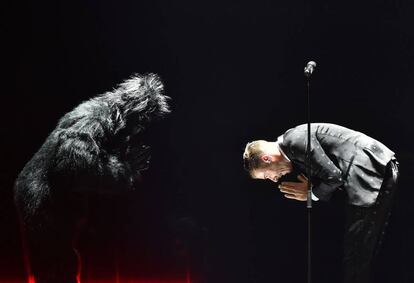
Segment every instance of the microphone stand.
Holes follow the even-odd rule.
[[[307,242],[308,240],[307,261],[308,265],[307,274],[307,283],[311,283],[312,279],[312,268],[311,245],[311,220],[312,198],[311,171],[311,130],[310,107],[310,82],[311,72],[306,71],[305,67],[305,75],[307,79],[307,145],[305,162],[306,172],[308,180],[307,197],[307,205],[308,227],[308,237]]]

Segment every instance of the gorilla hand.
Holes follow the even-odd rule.
[[[137,171],[137,172],[147,170],[149,167],[151,155],[150,151],[151,147],[143,144],[139,144],[138,146],[134,147],[129,147],[127,151],[127,159],[130,165],[132,170]]]

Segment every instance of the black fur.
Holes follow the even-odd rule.
[[[121,84],[115,89],[84,102],[61,118],[57,126],[49,136],[39,150],[27,164],[17,178],[15,185],[15,202],[20,216],[33,273],[37,283],[49,282],[70,283],[75,282],[78,269],[78,257],[72,245],[77,225],[84,214],[88,193],[118,193],[133,190],[141,171],[148,167],[149,159],[149,147],[141,142],[140,137],[152,120],[161,118],[169,112],[168,97],[164,95],[163,84],[155,74],[147,75],[135,75]]]

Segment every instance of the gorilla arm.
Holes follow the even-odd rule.
[[[106,150],[103,145],[104,137],[104,131],[99,122],[95,122],[87,128],[94,130],[76,131],[69,129],[60,130],[57,136],[58,140],[58,144],[55,155],[54,166],[51,170],[55,178],[59,178],[59,185],[64,181],[66,185],[70,185],[74,191],[87,192],[116,193],[133,189],[135,180],[139,175],[138,170],[133,169],[127,161],[123,160],[122,156],[119,152]]]

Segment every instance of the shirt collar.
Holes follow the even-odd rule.
[[[276,143],[279,150],[284,158],[290,162],[290,160],[283,150],[282,149],[280,145],[283,144],[283,135],[279,136]]]

